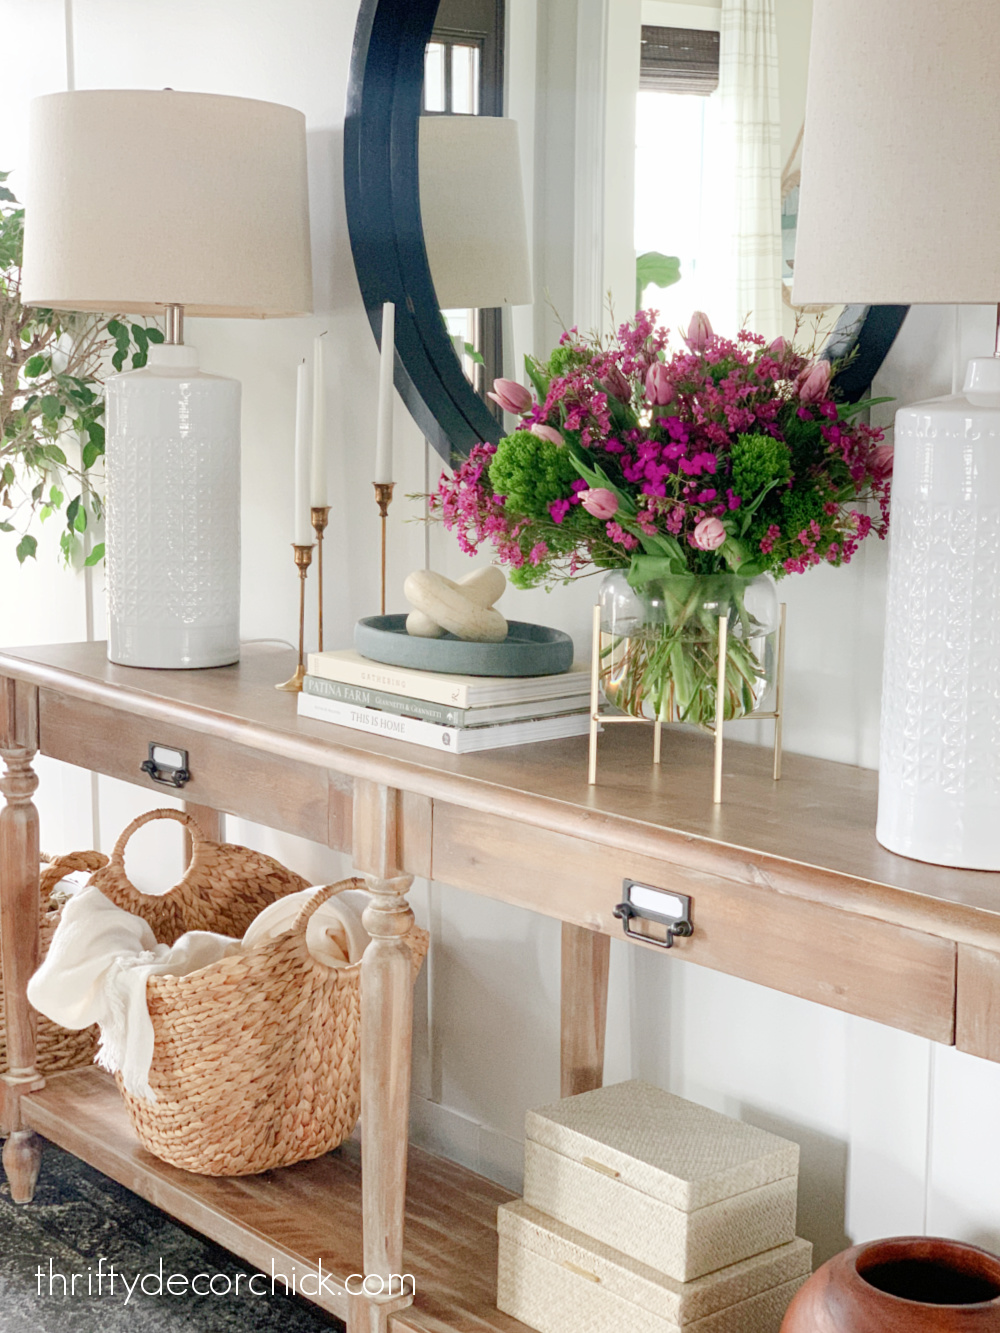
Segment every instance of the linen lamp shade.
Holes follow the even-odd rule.
[[[443,309],[482,308],[527,304],[533,302],[517,123],[502,117],[445,115],[420,118],[419,159],[420,203],[424,241],[439,306]]]
[[[794,302],[980,303],[1000,301],[1000,6],[993,0],[815,0],[793,288]],[[919,860],[965,868],[1000,871],[1000,406],[1000,356],[972,359],[961,393],[901,408],[896,414],[881,720],[877,838],[887,849]]]
[[[1000,5],[991,0],[814,0],[793,289],[793,303],[979,303],[1000,301]]]
[[[282,317],[311,311],[311,276],[304,116],[292,108],[241,98],[170,91],[94,90],[49,95],[31,103],[21,299],[27,304],[103,314],[167,315],[167,339],[149,347],[147,365],[106,379],[106,572],[109,659],[122,665],[176,669],[220,666],[238,660],[240,615],[240,383],[233,379],[201,373],[196,349],[183,344],[183,316]]]
[[[27,304],[86,311],[154,314],[166,303],[182,305],[190,316],[269,317],[309,313],[312,303],[304,116],[293,108],[243,98],[173,91],[96,90],[54,94],[33,100],[30,113],[30,153],[25,185],[27,217],[21,290]]]

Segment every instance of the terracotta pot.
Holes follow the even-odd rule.
[[[1000,1258],[977,1247],[939,1238],[905,1237],[867,1243],[844,1251],[818,1269],[795,1296],[780,1327],[783,1333],[1000,1333]]]

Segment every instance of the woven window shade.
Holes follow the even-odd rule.
[[[719,35],[717,31],[642,25],[640,90],[707,96],[717,89],[719,81]]]

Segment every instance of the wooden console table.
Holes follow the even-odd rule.
[[[601,738],[601,785],[588,788],[585,738],[459,758],[298,718],[294,698],[271,688],[291,673],[289,653],[251,646],[239,666],[191,673],[116,668],[106,661],[103,645],[80,644],[0,653],[0,749],[6,764],[0,825],[0,917],[7,1012],[9,1071],[2,1084],[3,1159],[15,1199],[30,1200],[39,1164],[38,1132],[266,1271],[295,1272],[310,1295],[319,1260],[331,1278],[310,1298],[362,1333],[522,1333],[524,1326],[495,1310],[495,1209],[508,1192],[459,1167],[411,1149],[404,1225],[412,990],[402,935],[412,919],[405,895],[412,876],[426,876],[562,920],[562,1086],[565,1094],[599,1085],[602,1074],[609,940],[622,929],[612,914],[626,876],[693,897],[694,933],[663,955],[664,966],[695,962],[1000,1061],[1000,874],[946,870],[894,857],[874,840],[875,773],[788,754],[782,782],[771,782],[769,753],[738,742],[726,746],[726,802],[712,806],[710,740],[673,732],[658,770],[640,728],[612,728]],[[224,1180],[194,1176],[156,1161],[133,1138],[114,1086],[99,1069],[84,1069],[42,1080],[36,1071],[34,1021],[23,991],[37,959],[38,819],[32,801],[36,752],[144,786],[154,803],[164,789],[140,770],[151,741],[189,751],[190,779],[181,794],[212,825],[221,810],[348,851],[374,893],[376,924],[363,966],[363,1139],[319,1160],[254,1177]],[[417,1297],[366,1298],[345,1278],[413,1273]]]

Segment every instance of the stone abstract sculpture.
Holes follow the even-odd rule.
[[[456,583],[442,575],[426,570],[413,571],[404,582],[404,595],[413,608],[406,620],[406,632],[414,637],[440,638],[447,632],[462,640],[478,642],[502,642],[507,637],[507,622],[501,613],[493,609],[493,604],[502,594],[506,586],[505,574],[494,565],[472,571]]]

